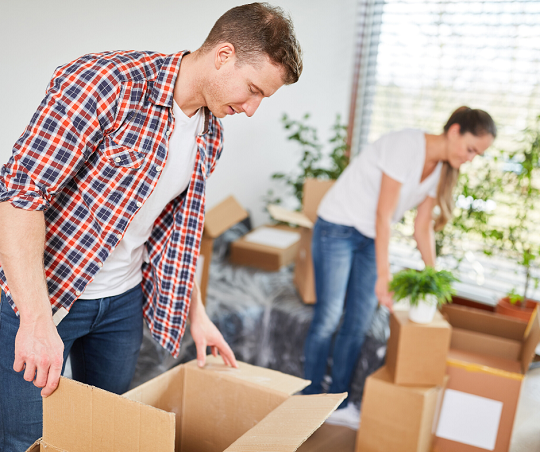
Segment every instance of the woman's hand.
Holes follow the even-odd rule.
[[[388,279],[383,277],[379,277],[376,282],[375,287],[375,293],[379,301],[379,304],[385,306],[391,313],[393,310],[393,293],[389,291],[388,287],[389,283]]]

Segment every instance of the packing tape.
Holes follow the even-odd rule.
[[[492,375],[515,380],[520,381],[524,380],[524,375],[518,373],[506,371],[478,364],[461,361],[453,359],[447,359],[447,365],[453,367],[464,369],[470,372],[478,372]]]

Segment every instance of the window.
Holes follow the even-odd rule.
[[[523,128],[534,127],[540,110],[540,2],[522,0],[510,1],[500,0],[437,1],[419,0],[359,0],[356,81],[351,109],[352,137],[352,154],[358,152],[365,143],[375,140],[384,133],[408,127],[421,128],[433,133],[439,133],[451,112],[461,105],[484,109],[492,115],[498,126],[498,138],[486,157],[477,159],[463,170],[472,182],[478,184],[483,170],[492,167],[508,173],[516,163],[508,157],[518,147]],[[511,260],[487,259],[479,253],[483,238],[474,232],[456,239],[463,252],[459,275],[466,284],[481,286],[487,297],[493,299],[522,282],[525,273]],[[512,207],[523,201],[518,193],[499,193],[496,198],[477,201],[477,208],[493,209],[491,220],[493,224],[512,225]],[[411,242],[401,234],[410,234],[414,215],[408,215],[398,229],[392,245],[393,262],[397,265],[411,265]],[[540,247],[540,215],[533,212],[529,224],[533,231],[531,246]],[[457,203],[464,210],[474,201],[463,195]],[[535,180],[536,187],[540,187],[540,180]],[[412,259],[418,261],[417,253]]]

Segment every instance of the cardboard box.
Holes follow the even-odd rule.
[[[212,257],[214,239],[218,237],[233,226],[248,217],[248,213],[236,200],[233,196],[230,196],[206,212],[204,230],[201,243],[199,261],[197,265],[197,278],[201,291],[202,301],[206,305],[206,292],[209,276],[209,269]]]
[[[510,444],[515,415],[523,379],[535,354],[535,349],[540,340],[540,325],[537,308],[528,325],[519,320],[482,310],[462,306],[444,305],[442,311],[453,328],[451,346],[447,362],[447,373],[450,377],[448,389],[445,395],[433,451],[438,452],[476,452],[484,450],[499,452],[507,452]]]
[[[307,304],[314,304],[316,300],[314,277],[314,272],[311,252],[312,228],[317,218],[317,210],[320,203],[325,194],[335,182],[334,180],[328,180],[306,179],[304,183],[302,213],[288,211],[278,206],[269,206],[268,210],[271,216],[276,220],[298,225],[301,227],[301,237],[295,263],[294,283],[303,302]]]
[[[356,443],[356,452],[429,452],[434,436],[434,427],[437,422],[444,386],[448,380],[448,376],[444,379],[443,386],[401,386],[393,383],[391,375],[386,365],[367,378],[363,397],[360,427]]]
[[[268,271],[277,271],[283,267],[293,263],[297,252],[300,238],[299,229],[285,226],[266,225],[258,228],[232,243],[229,261],[234,264],[250,266],[262,269]]]
[[[408,320],[408,311],[396,310],[390,315],[390,335],[387,346],[386,364],[395,384],[418,386],[443,385],[446,373],[446,363],[451,337],[451,326],[437,310],[434,319],[430,324],[419,324]]]
[[[36,452],[40,450],[70,452],[116,452],[120,451],[141,452],[193,452],[294,451],[314,432],[345,398],[346,394],[334,394],[310,396],[291,396],[310,382],[270,370],[239,363],[239,370],[224,366],[220,359],[209,356],[207,366],[203,369],[198,368],[195,361],[179,366],[120,396],[61,377],[59,388],[44,401],[43,419],[44,417],[43,438],[27,451]]]

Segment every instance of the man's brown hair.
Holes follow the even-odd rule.
[[[201,53],[206,53],[221,43],[228,42],[234,46],[239,63],[257,65],[266,54],[272,63],[283,67],[285,72],[284,83],[288,85],[298,81],[303,68],[301,48],[295,36],[292,20],[281,8],[272,6],[267,3],[253,3],[233,8],[221,16],[215,24],[201,47]]]

